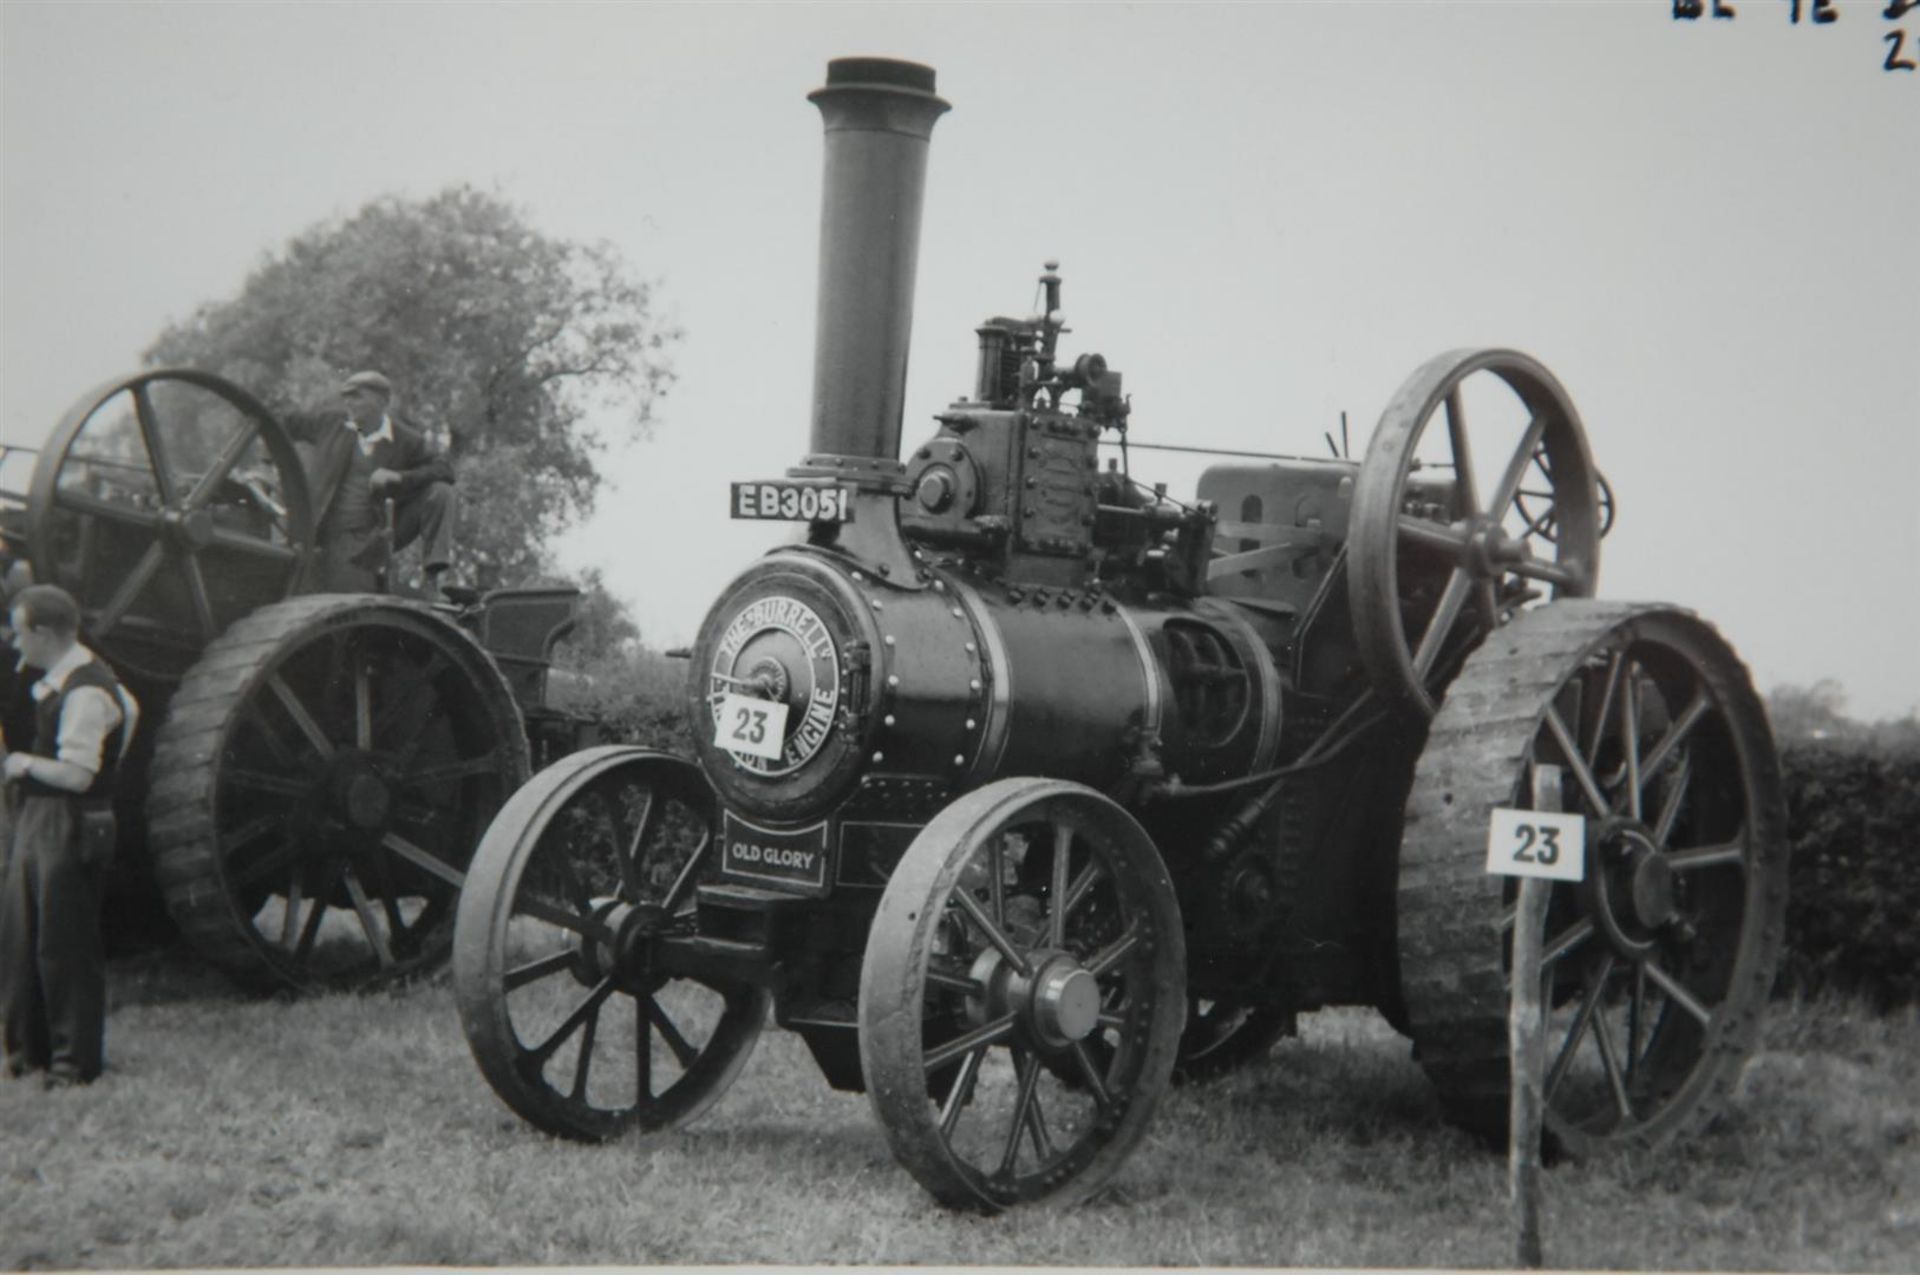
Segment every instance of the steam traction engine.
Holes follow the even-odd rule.
[[[447,959],[456,897],[482,830],[531,767],[571,747],[577,722],[548,704],[551,648],[572,628],[578,591],[565,588],[502,589],[449,606],[389,595],[317,592],[314,513],[329,493],[310,479],[298,444],[261,401],[226,379],[193,369],[150,369],[102,384],[77,401],[40,450],[0,448],[0,562],[11,586],[29,576],[67,588],[82,606],[85,639],[141,701],[144,717],[119,775],[119,857],[107,883],[106,921],[116,940],[159,935],[166,916],[201,955],[241,985],[258,990],[366,985],[416,974]]]
[[[1364,459],[1266,459],[1212,467],[1184,504],[1131,478],[1122,378],[1099,356],[1060,353],[1059,276],[1048,269],[1042,314],[982,325],[976,386],[903,461],[897,448],[926,147],[942,102],[924,66],[848,58],[816,93],[827,141],[812,448],[783,480],[734,484],[734,515],[805,520],[804,535],[747,567],[708,613],[692,654],[697,763],[630,748],[591,749],[551,766],[508,801],[478,850],[456,922],[455,985],[475,1058],[501,1098],[542,1129],[587,1140],[691,1119],[738,1073],[767,1015],[801,1036],[834,1087],[867,1091],[899,1159],[943,1203],[987,1210],[1094,1191],[1135,1145],[1170,1077],[1212,1074],[1263,1052],[1306,1008],[1373,1004],[1410,1037],[1452,1116],[1489,1136],[1505,1129],[1508,890],[1485,872],[1489,810],[1528,804],[1538,766],[1558,767],[1560,804],[1586,817],[1586,877],[1555,888],[1545,930],[1551,1135],[1571,1150],[1670,1138],[1706,1114],[1749,1050],[1780,938],[1785,856],[1774,746],[1742,665],[1708,624],[1673,606],[1593,601],[1601,534],[1612,513],[1572,403],[1545,367],[1510,350],[1453,351],[1419,368],[1387,407]]]

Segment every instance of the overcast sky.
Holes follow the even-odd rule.
[[[1877,0],[1835,0],[1837,23],[1791,25],[1786,0],[1738,0],[1735,21],[1676,23],[1667,0],[1532,5],[1453,2],[1250,6],[841,6],[28,4],[0,3],[0,438],[34,446],[84,389],[126,370],[167,321],[236,291],[251,267],[297,232],[384,195],[425,196],[458,181],[498,190],[552,235],[612,241],[659,289],[666,314],[687,330],[656,436],[611,459],[599,517],[565,542],[568,562],[601,566],[657,646],[687,641],[723,582],[780,533],[726,519],[727,481],[779,475],[806,447],[820,179],[820,119],[805,99],[832,56],[885,53],[931,63],[953,108],[933,137],[905,435],[910,444],[971,384],[975,323],[1028,308],[1042,260],[1063,262],[1069,351],[1099,350],[1127,376],[1136,438],[1318,454],[1345,409],[1359,446],[1402,379],[1433,353],[1465,345],[1512,345],[1540,357],[1569,388],[1620,503],[1599,592],[1687,604],[1722,626],[1765,687],[1837,677],[1862,718],[1920,709],[1920,405],[1920,73],[1882,71],[1891,31],[1920,43],[1920,11],[1888,23]],[[1136,455],[1135,474],[1190,494],[1199,464]]]

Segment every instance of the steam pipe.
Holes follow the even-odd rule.
[[[826,136],[810,453],[800,472],[821,472],[882,486],[899,482],[903,469],[898,460],[928,147],[933,125],[950,105],[934,93],[934,69],[915,63],[879,58],[841,58],[829,62],[827,84],[808,96],[822,111]]]

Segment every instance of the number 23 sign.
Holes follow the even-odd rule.
[[[1584,862],[1585,820],[1582,815],[1497,807],[1490,812],[1486,870],[1490,874],[1537,877],[1555,880],[1578,881],[1583,877]]]

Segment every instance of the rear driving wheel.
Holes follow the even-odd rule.
[[[397,599],[367,595],[317,595],[262,608],[215,641],[179,686],[156,742],[146,805],[157,873],[169,910],[190,942],[237,982],[260,989],[358,986],[390,980],[439,964],[450,949],[454,903],[486,823],[527,774],[527,746],[516,707],[500,674],[470,636],[430,610]]]
[[[1787,854],[1784,806],[1777,757],[1760,702],[1735,654],[1709,625],[1677,608],[1580,600],[1554,604],[1523,615],[1469,658],[1432,727],[1409,800],[1401,855],[1398,915],[1402,985],[1418,1053],[1453,1119],[1491,1138],[1505,1137],[1509,1083],[1506,1027],[1514,889],[1485,871],[1490,810],[1530,804],[1535,766],[1558,767],[1561,807],[1584,816],[1587,849],[1582,882],[1553,883],[1542,940],[1548,1059],[1545,1087],[1549,1135],[1564,1149],[1582,1153],[1613,1145],[1654,1146],[1691,1131],[1714,1113],[1753,1048],[1783,937]]]

